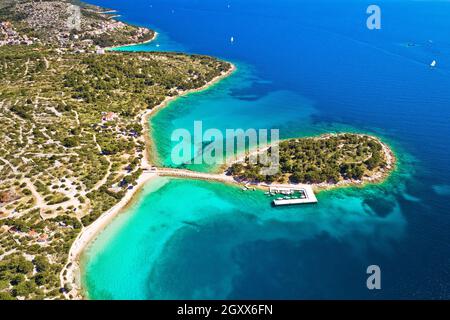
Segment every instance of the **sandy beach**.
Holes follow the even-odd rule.
[[[80,270],[79,259],[83,251],[92,239],[113,220],[116,215],[132,201],[135,194],[147,183],[151,180],[157,177],[157,173],[145,172],[137,179],[137,185],[132,189],[127,191],[126,195],[122,198],[120,202],[103,214],[88,227],[84,227],[73,243],[68,256],[68,262],[60,274],[60,278],[61,284],[70,284],[72,288],[71,292],[66,293],[67,298],[76,299],[82,299],[81,291]]]

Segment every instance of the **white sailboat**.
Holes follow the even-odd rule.
[[[234,42],[234,38],[233,35],[230,39],[230,42],[233,43]]]
[[[433,60],[430,65],[432,68],[436,67],[437,63],[436,60]]]

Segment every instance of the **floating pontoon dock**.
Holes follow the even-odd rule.
[[[289,195],[289,196],[273,200],[274,205],[276,206],[289,205],[304,204],[317,203],[318,201],[313,191],[311,186],[307,185],[304,185],[296,187],[291,188],[281,187],[270,187],[270,193],[273,194]],[[296,194],[296,193],[300,194],[300,197],[290,197]]]

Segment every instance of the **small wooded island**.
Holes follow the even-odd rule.
[[[270,183],[293,184],[302,183],[323,186],[331,186],[339,184],[348,184],[382,180],[393,167],[394,157],[392,151],[378,139],[372,136],[359,134],[345,133],[341,134],[328,134],[317,137],[307,138],[291,139],[280,142],[279,147],[279,169],[276,175],[265,175],[261,173],[263,165],[259,164],[251,164],[248,156],[244,159],[235,163],[229,168],[228,173],[240,180],[259,183],[261,182]],[[270,147],[267,153],[271,154]]]

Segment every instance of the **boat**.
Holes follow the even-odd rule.
[[[235,42],[234,41],[234,37],[232,36],[230,40],[231,43]]]
[[[429,65],[434,68],[434,66],[435,68],[437,64],[436,60],[433,60],[431,64]]]

